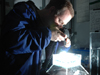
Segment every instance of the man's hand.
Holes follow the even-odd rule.
[[[67,39],[67,35],[65,35],[61,30],[60,31],[58,27],[54,27],[56,28],[52,28],[51,32],[52,30],[52,34],[51,41],[56,41],[54,42],[59,41],[64,41],[65,39],[66,37]]]
[[[65,42],[66,41],[65,47],[70,47],[71,43],[71,42],[69,38],[66,38]]]

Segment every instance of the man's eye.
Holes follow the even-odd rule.
[[[63,23],[61,19],[59,19],[59,22],[62,26]]]

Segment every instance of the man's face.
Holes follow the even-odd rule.
[[[62,26],[65,25],[70,21],[72,17],[68,9],[66,9],[66,10],[61,13],[62,14],[56,15],[51,16],[51,20],[48,21],[51,21],[51,25],[50,25],[52,29],[52,24],[53,26],[53,27],[57,27],[57,30],[52,32],[52,36],[51,40],[54,41],[65,41],[63,40],[67,37],[61,35],[61,31],[60,33],[59,28],[60,28],[64,27]],[[63,34],[64,34],[64,33],[63,32]]]
[[[54,19],[54,23],[60,28],[64,27],[62,26],[65,25],[70,21],[72,17],[68,9],[66,9],[62,14],[56,15],[55,15]]]

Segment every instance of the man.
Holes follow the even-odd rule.
[[[4,23],[2,27],[1,36],[1,43],[2,45],[0,51],[0,57],[1,61],[0,64],[0,68],[3,70],[0,70],[1,75],[40,75],[39,72],[40,62],[41,50],[42,50],[47,47],[50,42],[50,40],[54,41],[58,41],[63,40],[66,38],[65,34],[60,31],[59,28],[62,28],[64,24],[66,24],[71,20],[74,15],[74,11],[72,6],[71,3],[65,0],[50,0],[49,4],[44,9],[40,10],[35,6],[33,2],[29,1],[27,2],[23,2],[17,3],[14,7],[7,15],[5,19]]]

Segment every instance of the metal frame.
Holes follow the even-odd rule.
[[[100,38],[99,34],[100,36],[100,32],[90,32],[90,75],[100,75],[100,43],[98,42],[100,42],[99,38]]]

